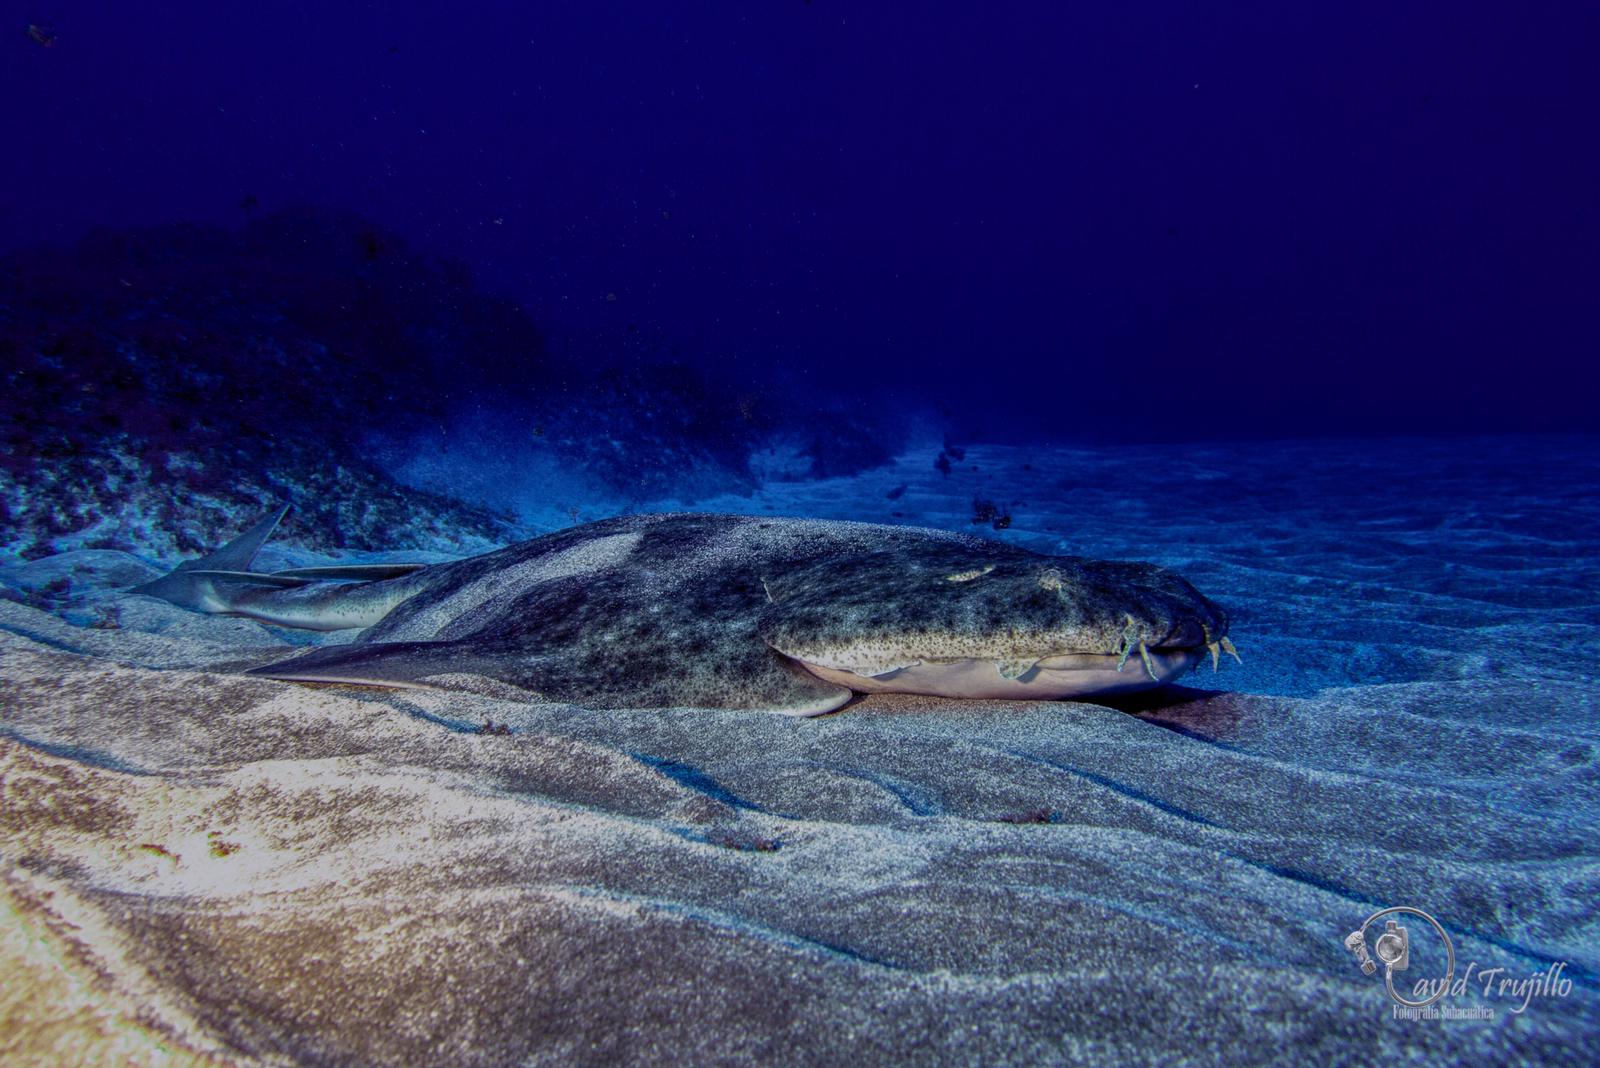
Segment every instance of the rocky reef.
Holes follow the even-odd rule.
[[[132,549],[169,557],[201,550],[217,531],[280,499],[297,504],[286,538],[323,548],[373,549],[400,543],[460,552],[520,529],[502,501],[464,502],[462,470],[544,465],[614,511],[667,497],[750,491],[760,474],[751,459],[778,444],[798,458],[780,476],[808,478],[848,473],[887,461],[904,436],[865,422],[858,408],[785,404],[770,384],[720,382],[664,353],[623,351],[606,364],[551,353],[540,326],[513,300],[482,290],[466,265],[412,248],[395,235],[357,216],[304,209],[267,216],[236,230],[185,224],[93,233],[69,249],[31,249],[0,259],[0,552],[27,557],[76,548]],[[456,459],[401,487],[395,458],[452,449]],[[464,431],[489,412],[499,432],[486,438]]]

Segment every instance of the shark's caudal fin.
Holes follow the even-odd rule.
[[[248,569],[262,545],[268,540],[289,509],[286,505],[260,518],[244,533],[207,556],[181,564],[167,575],[128,591],[153,596],[194,611],[214,613],[231,611],[231,598],[218,590],[217,582],[224,582],[241,588],[259,584],[251,581],[259,577]]]
[[[331,615],[323,607],[303,602],[288,616],[265,603],[261,595],[270,591],[294,589],[321,582],[342,581],[368,582],[396,578],[421,570],[425,564],[377,564],[295,568],[272,573],[250,571],[255,557],[289,509],[285,506],[263,516],[244,533],[207,556],[183,563],[167,575],[128,591],[156,597],[186,609],[206,613],[236,613],[293,626],[310,626],[314,629],[341,629],[346,626],[365,625],[364,621],[346,622],[347,612],[333,612],[329,627],[300,621],[308,609],[317,608],[316,616]]]

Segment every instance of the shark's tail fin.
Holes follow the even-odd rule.
[[[262,517],[244,533],[207,556],[181,564],[173,571],[162,577],[134,588],[128,592],[153,596],[190,610],[209,613],[230,612],[232,599],[226,590],[217,588],[219,582],[237,589],[266,585],[275,586],[304,585],[302,580],[277,579],[273,576],[255,573],[249,570],[259,549],[269,538],[289,509],[286,505]]]
[[[193,611],[217,614],[243,614],[266,621],[317,629],[335,629],[354,625],[350,612],[332,613],[339,618],[324,619],[317,606],[307,601],[286,615],[281,604],[268,605],[270,591],[339,582],[375,582],[402,577],[423,569],[423,564],[360,564],[294,568],[272,573],[250,571],[255,557],[289,509],[285,506],[259,519],[245,533],[205,557],[183,563],[167,575],[134,588],[128,592],[149,595]]]

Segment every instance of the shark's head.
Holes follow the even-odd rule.
[[[769,602],[760,627],[767,644],[821,678],[865,692],[884,691],[975,698],[1069,698],[1144,689],[1173,681],[1209,655],[1232,651],[1225,614],[1176,573],[1148,563],[1114,563],[1030,553],[1003,546],[954,541],[819,560],[763,578]]]

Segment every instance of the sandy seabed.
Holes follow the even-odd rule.
[[[1014,517],[1000,537],[1034,549],[1171,564],[1229,610],[1244,663],[1139,704],[959,702],[876,696],[814,721],[727,712],[599,712],[458,694],[299,686],[241,677],[241,669],[282,655],[287,635],[241,620],[202,617],[116,591],[158,573],[149,561],[109,551],[67,553],[0,569],[0,687],[0,1060],[7,1064],[1048,1063],[1589,1063],[1600,1029],[1600,441],[1512,440],[1196,446],[1107,450],[971,448],[947,477],[922,452],[855,479],[771,484],[755,497],[696,502],[696,507],[971,528],[973,497],[993,499]],[[1363,975],[1342,942],[1371,912],[1395,904],[1429,911],[1450,933],[1464,985],[1437,1017],[1398,1018],[1378,978]],[[1444,953],[1425,922],[1410,916],[1412,982],[1444,972]],[[1532,995],[1483,985],[1483,973],[1525,981],[1559,967],[1561,980]]]

